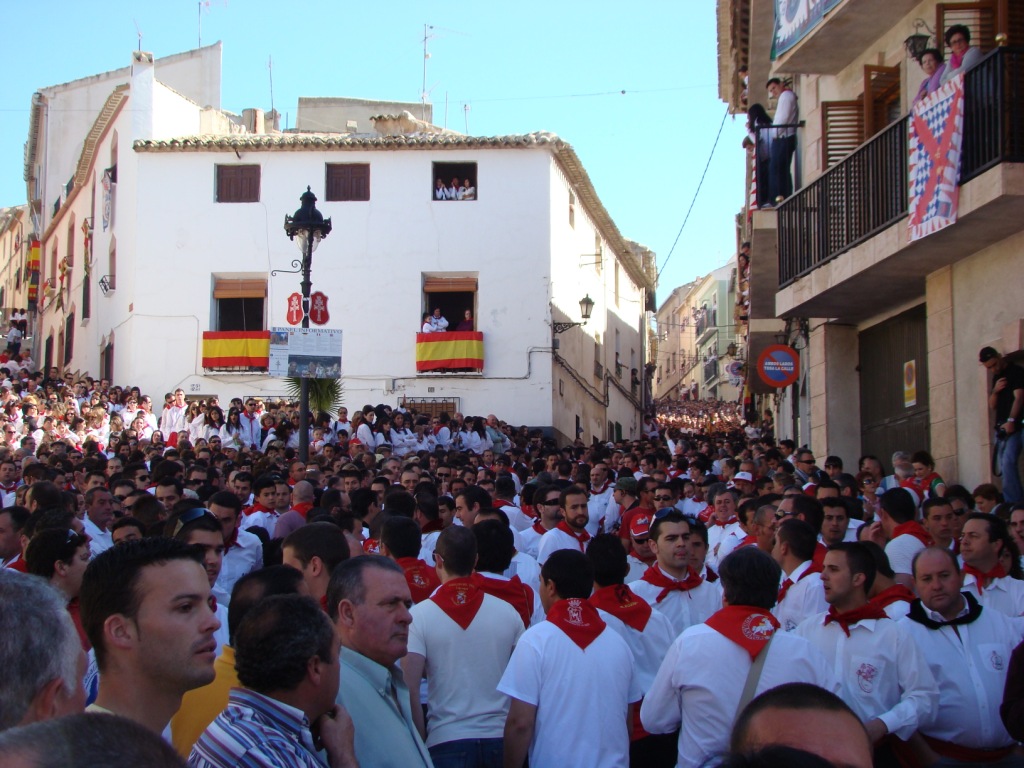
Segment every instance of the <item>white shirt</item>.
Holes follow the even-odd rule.
[[[685,592],[673,590],[660,602],[656,602],[663,589],[639,578],[628,585],[633,592],[643,599],[657,611],[662,613],[671,621],[675,637],[692,626],[702,623],[722,608],[722,595],[717,587],[705,581],[698,586]],[[676,580],[662,570],[662,574],[671,579]]]
[[[678,743],[678,766],[696,768],[727,751],[729,736],[752,660],[747,651],[707,625],[699,624],[687,630],[672,643],[642,704],[640,717],[644,728],[651,733],[670,733],[681,727]],[[789,682],[804,682],[813,684],[838,694],[840,686],[825,658],[804,639],[777,631],[768,650],[756,694]]]
[[[521,581],[532,589],[535,594],[539,594],[541,568],[535,558],[521,551],[517,551],[513,558],[509,568],[505,570],[504,575],[511,579],[514,576],[518,576]]]
[[[272,539],[273,538],[276,525],[280,515],[275,509],[268,511],[257,511],[247,515],[242,513],[242,519],[240,523],[240,530],[244,531],[252,527],[256,526],[264,528]]]
[[[589,518],[586,527],[587,532],[592,536],[597,535],[605,518],[609,503],[612,501],[613,491],[613,484],[609,483],[603,492],[597,494],[591,487],[591,494],[588,500],[588,512]]]
[[[1011,653],[1024,637],[1024,621],[983,608],[980,617],[970,624],[929,629],[907,617],[899,621],[906,627],[925,658],[941,692],[941,697],[929,723],[921,725],[921,732],[932,737],[975,749],[996,749],[1011,745],[1013,741],[1003,725],[999,713]],[[940,615],[925,608],[925,614],[933,620],[944,621]]]
[[[628,705],[640,699],[642,694],[637,682],[633,655],[626,642],[608,626],[583,650],[552,622],[544,621],[524,632],[498,685],[498,691],[538,708],[535,727],[529,751],[530,768],[566,768],[570,766],[590,766],[594,768],[629,765],[629,731],[627,724]]]
[[[738,521],[724,526],[716,525],[708,525],[709,548],[707,558],[713,568],[717,568],[721,561],[736,548],[747,535]]]
[[[433,531],[421,535],[421,549],[418,558],[430,564],[433,560],[433,553],[435,549],[437,541],[440,535],[441,531]]]
[[[573,549],[581,552],[585,551],[585,545],[581,545],[578,539],[574,536],[561,530],[556,527],[546,532],[539,540],[536,559],[542,566],[553,552],[564,549]]]
[[[938,688],[925,660],[905,626],[888,618],[863,620],[849,627],[850,638],[838,623],[825,624],[827,612],[807,619],[793,633],[806,639],[820,651],[830,663],[843,688],[840,696],[857,714],[864,723],[876,718],[880,719],[890,732],[906,742],[938,706]]]
[[[224,645],[230,645],[230,637],[228,619],[228,607],[218,602],[216,607],[215,614],[221,625],[219,629],[214,632],[214,639],[218,645],[218,652]]]
[[[506,601],[484,594],[483,604],[465,631],[433,601],[426,600],[412,607],[408,649],[410,654],[417,654],[426,660],[425,671],[429,686],[428,736],[426,742],[428,747],[454,740],[502,738],[509,702],[507,697],[496,690],[517,641],[524,631],[523,623],[517,611]]]
[[[101,529],[93,522],[89,518],[87,514],[83,518],[84,529],[86,533],[90,538],[90,560],[113,546],[112,535],[110,532]]]
[[[604,610],[598,609],[599,615],[627,644],[633,654],[636,665],[635,672],[640,690],[644,695],[650,689],[662,661],[677,635],[669,619],[658,611],[653,611],[643,631],[639,631]]]
[[[910,534],[903,534],[890,540],[883,549],[889,560],[892,570],[897,574],[912,575],[912,562],[915,555],[926,546],[916,537]]]
[[[649,566],[630,552],[627,556],[627,563],[629,567],[629,571],[626,576],[624,583],[629,585],[641,578]]]
[[[539,543],[544,534],[538,532],[532,524],[530,527],[520,532],[519,542],[522,546],[521,551],[529,555],[537,560]]]
[[[520,533],[526,530],[532,526],[535,520],[527,515],[517,506],[505,500],[498,500],[502,504],[497,508],[504,511],[509,520],[510,525],[513,530]]]
[[[825,599],[820,574],[814,573],[803,576],[812,565],[810,560],[798,565],[789,575],[783,574],[783,583],[788,577],[793,583],[782,600],[772,610],[773,615],[780,621],[782,631],[791,632],[800,624],[810,617],[827,611],[829,607]]]
[[[982,606],[999,612],[1011,617],[1024,616],[1024,581],[1007,576],[995,579],[987,586],[979,590],[976,577],[972,574],[964,574],[963,591],[971,592]]]
[[[256,535],[240,530],[237,535],[236,543],[227,550],[224,554],[221,571],[212,591],[219,604],[229,605],[232,590],[238,579],[252,571],[263,567],[262,542]]]

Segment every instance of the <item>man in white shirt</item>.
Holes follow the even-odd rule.
[[[993,514],[972,513],[966,516],[960,541],[964,576],[963,589],[972,593],[981,605],[1012,617],[1024,616],[1024,581],[1010,577],[1001,562],[1001,555],[1006,551],[1010,551],[1011,539],[1009,530],[1005,521]]]
[[[114,545],[108,528],[114,520],[111,493],[104,487],[94,487],[85,492],[86,516],[83,522],[86,534],[90,537],[90,553],[92,558]]]
[[[741,695],[756,657],[767,648],[763,669],[755,687],[755,694],[789,682],[807,682],[837,693],[840,686],[824,657],[803,638],[777,631],[778,623],[770,613],[781,571],[770,556],[751,546],[736,551],[722,562],[720,573],[726,606],[702,623],[685,630],[672,644],[641,707],[641,723],[648,732],[658,734],[679,731],[677,765],[683,768],[697,768],[720,756],[728,748],[728,733],[738,713]]]
[[[922,525],[931,537],[934,545],[956,551],[955,547],[957,518],[949,500],[943,497],[929,497],[922,505]]]
[[[172,402],[162,410],[160,420],[160,429],[169,444],[175,444],[177,433],[188,428],[186,421],[187,407],[183,390],[177,388],[174,392]]]
[[[603,525],[608,507],[612,500],[613,492],[613,484],[609,479],[609,469],[607,463],[601,459],[594,462],[590,472],[590,493],[588,501],[589,520],[586,527],[589,534],[593,536],[600,532]]]
[[[434,760],[449,761],[459,756],[482,755],[494,765],[501,761],[503,731],[509,704],[508,698],[496,689],[524,627],[516,610],[506,602],[483,592],[471,579],[477,557],[476,540],[472,531],[452,526],[441,533],[434,551],[437,573],[442,583],[432,596],[411,608],[412,622],[409,631],[409,649],[401,664],[405,681],[410,691],[412,716]],[[425,671],[430,690],[426,725],[418,691]]]
[[[591,537],[586,530],[589,517],[586,492],[581,486],[569,486],[560,493],[560,508],[563,518],[557,525],[542,536],[538,544],[537,560],[542,566],[553,552],[564,549],[574,549],[583,553]]]
[[[633,656],[625,641],[608,626],[588,600],[593,588],[593,569],[583,552],[567,549],[554,551],[543,566],[541,599],[548,619],[523,632],[497,689],[512,698],[504,733],[504,767],[521,768],[528,753],[530,768],[565,768],[569,766],[628,765],[630,705],[641,698]]]
[[[746,535],[740,524],[737,514],[737,493],[721,483],[717,483],[708,488],[708,501],[714,512],[708,522],[709,546],[708,562],[714,567],[732,551]]]
[[[939,693],[928,666],[905,627],[889,618],[881,607],[868,601],[868,595],[876,570],[873,557],[864,544],[842,542],[834,545],[826,555],[821,577],[826,600],[830,607],[828,612],[811,617],[798,626],[794,633],[810,641],[832,665],[843,687],[841,697],[861,718],[873,743],[877,745],[884,736],[891,734],[906,742],[937,706]]]
[[[1011,654],[1024,635],[1021,621],[980,605],[970,592],[961,592],[961,576],[956,555],[944,549],[928,548],[918,554],[913,563],[915,583],[920,599],[914,602],[907,617],[899,621],[907,628],[926,660],[942,694],[931,718],[918,729],[932,754],[924,755],[925,765],[944,757],[943,765],[959,765],[962,760],[993,766],[1020,766],[1019,758],[1013,755],[1016,744],[1000,720],[999,713]]]
[[[671,510],[651,521],[649,544],[656,558],[655,564],[649,567],[641,578],[629,584],[629,588],[656,610],[666,615],[672,623],[675,636],[694,625],[702,622],[721,608],[721,595],[716,587],[707,583],[690,567],[689,524],[681,514]]]
[[[879,516],[882,530],[888,540],[884,548],[893,570],[896,574],[896,582],[913,587],[912,562],[916,554],[933,543],[930,536],[917,520],[917,508],[912,493],[907,489],[898,487],[887,491],[879,497]]]
[[[777,77],[773,77],[766,83],[771,98],[778,100],[772,125],[783,126],[772,130],[769,189],[769,200],[773,204],[780,198],[787,198],[793,194],[791,163],[796,147],[796,124],[799,118],[796,94]]]
[[[516,493],[514,481],[510,473],[501,473],[495,478],[494,506],[504,511],[508,518],[511,526],[520,533],[530,528],[535,521],[521,510],[513,501]]]
[[[810,524],[798,519],[786,519],[778,528],[772,557],[782,569],[783,579],[778,591],[777,600],[773,613],[780,623],[783,631],[790,632],[806,619],[827,610],[819,569],[815,568],[812,562],[816,544],[816,534]]]
[[[541,485],[534,490],[533,505],[539,515],[539,519],[520,533],[520,541],[523,551],[536,559],[538,555],[538,547],[541,539],[546,533],[554,528],[563,518],[561,507],[561,491],[555,485]]]
[[[230,603],[230,595],[235,583],[242,576],[263,566],[263,553],[261,540],[253,534],[239,529],[242,505],[237,496],[229,491],[222,491],[211,496],[207,503],[208,508],[221,522],[225,545],[225,550],[221,572],[212,591],[218,602],[226,606]]]

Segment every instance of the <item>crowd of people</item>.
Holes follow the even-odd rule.
[[[0,449],[0,646],[0,760],[19,759],[18,765],[391,766],[727,766],[1020,765],[1024,723],[1024,574],[1024,504],[987,484],[969,490],[938,474],[927,451],[894,454],[888,472],[876,456],[818,461],[811,450],[743,426],[739,405],[699,401],[675,403],[645,421],[638,439],[559,445],[541,430],[504,424],[496,415],[423,414],[383,404],[313,418],[308,461],[297,456],[296,405],[244,398],[231,402],[226,420],[217,398],[189,404],[180,389],[166,395],[159,415],[139,389],[50,370],[46,375],[0,367],[6,443]],[[1002,359],[982,361],[998,377]]]

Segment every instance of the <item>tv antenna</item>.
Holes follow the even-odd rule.
[[[133,17],[133,23],[136,29],[138,41],[138,51],[142,51],[142,43],[143,33],[136,20]]]

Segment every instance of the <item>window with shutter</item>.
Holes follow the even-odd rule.
[[[943,52],[944,58],[948,61],[953,51],[945,44],[944,36],[947,29],[952,25],[959,24],[967,26],[971,35],[971,46],[977,46],[983,52],[987,52],[996,46],[995,38],[998,27],[998,5],[1008,5],[1000,0],[975,0],[971,2],[952,2],[938,3],[936,7],[937,23],[936,32],[940,48]]]
[[[258,331],[265,330],[265,301],[267,294],[267,280],[263,278],[237,278],[229,276],[215,276],[213,294],[216,310],[214,331]]]
[[[864,138],[873,136],[900,117],[900,68],[868,65],[864,67]]]
[[[260,196],[260,175],[261,169],[259,165],[241,165],[229,166],[217,165],[216,170],[216,200],[220,203],[234,203],[259,202]]]
[[[368,201],[370,197],[370,164],[326,164],[326,201]]]
[[[822,102],[822,168],[827,169],[834,165],[856,149],[864,141],[864,115],[863,98],[859,100]]]

